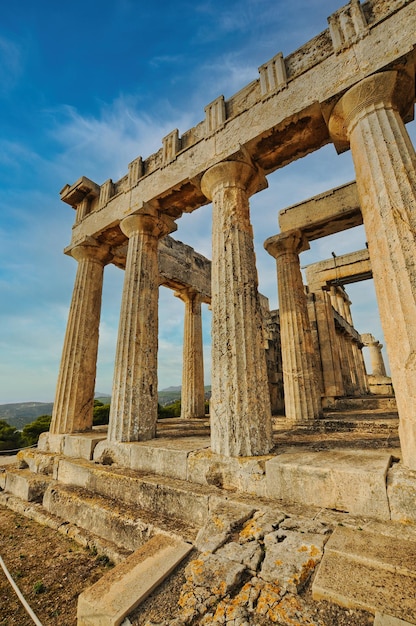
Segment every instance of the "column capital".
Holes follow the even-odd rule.
[[[348,143],[351,132],[358,121],[367,113],[369,108],[375,109],[379,107],[396,109],[402,117],[406,116],[413,104],[414,98],[414,79],[404,71],[393,70],[376,73],[364,79],[352,87],[344,94],[333,108],[329,118],[328,126],[331,137],[335,144],[343,144]]]
[[[154,215],[145,213],[131,215],[123,219],[120,223],[120,228],[125,235],[130,238],[134,233],[138,232],[159,239],[176,230],[176,225],[172,219],[164,215]]]
[[[190,301],[202,303],[204,299],[202,294],[195,289],[191,287],[185,287],[177,290],[173,294],[180,299],[185,302],[192,302]]]
[[[251,164],[244,161],[224,161],[213,166],[205,172],[201,180],[201,187],[202,191],[207,198],[212,200],[218,186],[224,188],[229,187],[239,187],[245,190],[249,196],[252,195],[258,191],[267,187],[267,181],[262,171]]]
[[[113,255],[112,255],[109,245],[100,243],[92,237],[88,237],[87,239],[71,248],[66,252],[79,262],[80,260],[88,259],[99,264],[104,265],[111,261]]]
[[[286,254],[299,254],[299,253],[309,249],[309,244],[306,237],[300,229],[288,231],[268,238],[264,243],[264,247],[269,254],[277,259],[279,257]]]

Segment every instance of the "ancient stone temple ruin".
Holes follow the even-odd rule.
[[[227,101],[222,95],[205,107],[205,119],[180,137],[177,129],[162,139],[159,152],[130,162],[125,177],[99,185],[85,176],[61,190],[61,199],[77,212],[67,253],[78,263],[50,430],[41,437],[37,451],[20,452],[20,465],[2,476],[3,499],[13,508],[24,499],[27,514],[37,517],[39,509],[89,533],[101,550],[111,551],[126,585],[136,589],[122,607],[107,606],[99,618],[94,592],[84,591],[79,602],[79,624],[119,624],[147,594],[136,592],[149,573],[141,559],[148,541],[170,537],[159,558],[170,563],[166,576],[192,548],[200,555],[188,565],[178,611],[166,624],[257,624],[263,618],[279,624],[319,624],[313,604],[324,600],[373,615],[377,626],[416,624],[416,563],[405,556],[416,552],[416,155],[405,125],[413,119],[415,93],[416,2],[412,0],[352,0],[328,18],[329,28],[286,58],[280,53],[260,67],[258,77]],[[275,260],[279,310],[270,312],[267,299],[259,294],[250,212],[250,197],[266,188],[268,174],[332,142],[337,153],[351,150],[357,180],[280,211],[278,233],[272,231],[263,246]],[[185,303],[181,419],[157,421],[158,295],[160,284],[169,287]],[[92,427],[103,274],[108,263],[125,270],[108,429]],[[354,329],[347,284],[371,278],[374,282],[391,373],[388,377],[377,337]],[[299,258],[313,241],[364,223],[368,248],[307,266],[305,286]],[[212,255],[210,260],[172,237],[180,217],[212,202]],[[209,303],[212,311],[212,393],[209,416],[205,416],[201,304]],[[117,576],[99,582],[102,597],[117,584]],[[313,600],[306,601],[301,592],[312,581]],[[366,371],[362,350],[370,354],[371,371]],[[134,558],[143,564],[136,570],[127,564]],[[116,506],[128,508],[128,523]],[[121,550],[133,553],[125,560],[117,557]]]

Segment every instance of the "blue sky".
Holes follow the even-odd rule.
[[[258,76],[257,68],[280,51],[289,54],[327,27],[327,17],[343,4],[337,0],[226,0],[178,0],[174,2],[149,0],[74,0],[66,2],[22,0],[2,6],[0,37],[0,403],[53,400],[77,262],[61,253],[70,240],[74,211],[59,200],[59,190],[84,175],[100,184],[109,178],[118,179],[127,172],[127,164],[139,154],[145,158],[160,148],[162,138],[176,127],[181,134],[204,118],[204,106],[221,94],[227,98]],[[329,146],[269,176],[269,189],[253,197],[251,204],[261,292],[270,298],[272,309],[277,306],[275,262],[263,249],[263,240],[278,232],[277,215],[280,209],[355,178],[350,153],[337,156],[334,147]],[[181,384],[183,303],[166,289],[160,289],[159,388]],[[113,266],[106,268],[97,380],[99,392],[110,392],[123,274]],[[181,218],[176,237],[210,257],[211,209],[209,205]],[[302,265],[365,247],[365,235],[360,228],[315,243],[301,257]],[[371,281],[348,289],[354,300],[353,313],[358,330],[382,337]],[[209,384],[209,341],[210,313],[203,307],[206,377]],[[414,123],[407,127],[415,140]]]

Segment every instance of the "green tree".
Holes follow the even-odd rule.
[[[101,425],[108,424],[109,420],[110,404],[103,404],[100,400],[94,399],[93,420],[93,425]]]
[[[50,425],[52,417],[45,414],[40,416],[32,422],[24,426],[22,433],[24,445],[29,446],[37,444],[40,434],[49,430]]]
[[[20,432],[16,430],[16,428],[10,425],[4,420],[0,420],[0,451],[9,450],[13,450],[22,447],[22,437]]]

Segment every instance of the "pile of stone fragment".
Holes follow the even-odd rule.
[[[320,521],[291,516],[276,510],[254,510],[246,505],[225,504],[221,501],[211,509],[209,518],[197,537],[196,546],[200,552],[197,557],[188,564],[185,570],[186,581],[179,597],[180,616],[159,624],[148,622],[146,626],[222,625],[233,626],[249,626],[272,623],[297,626],[318,626],[309,606],[300,595],[322,557],[324,546],[331,532],[331,527]]]

